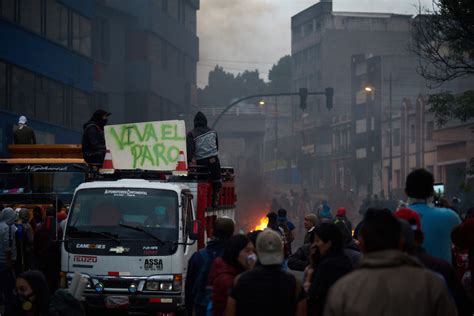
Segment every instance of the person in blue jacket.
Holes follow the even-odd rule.
[[[429,255],[443,259],[451,263],[452,261],[451,249],[452,245],[451,238],[451,233],[454,228],[462,222],[458,214],[452,210],[447,208],[436,207],[431,203],[434,195],[434,178],[431,172],[424,169],[416,169],[409,174],[406,180],[405,192],[409,198],[409,208],[417,212],[421,218],[421,224],[424,229],[425,239],[423,245]]]

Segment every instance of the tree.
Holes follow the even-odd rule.
[[[230,104],[232,100],[238,98],[249,95],[263,93],[266,88],[266,84],[260,77],[258,70],[252,71],[246,70],[236,76],[231,73],[225,72],[223,68],[217,65],[209,74],[208,85],[203,89],[198,89],[198,102],[200,106],[207,107],[225,107]]]
[[[269,80],[268,89],[270,93],[282,93],[291,91],[291,56],[287,55],[279,59],[278,64],[274,64],[269,73]]]
[[[434,0],[432,10],[420,10],[421,14],[414,18],[411,50],[420,57],[419,71],[430,87],[439,86],[448,81],[474,74],[474,0]],[[435,113],[438,125],[443,125],[451,118],[459,119],[465,121],[474,117],[474,91],[467,91],[461,94],[454,96],[449,93],[443,93],[431,95],[428,101]]]

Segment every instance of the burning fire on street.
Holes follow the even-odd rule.
[[[268,223],[268,219],[265,215],[264,217],[260,218],[260,221],[258,225],[257,224],[253,230],[254,231],[263,230],[267,227]]]

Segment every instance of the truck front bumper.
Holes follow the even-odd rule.
[[[115,309],[126,309],[130,312],[138,313],[161,312],[176,312],[183,311],[185,307],[181,295],[170,295],[158,293],[154,294],[149,294],[139,293],[135,294],[123,293],[88,293],[84,293],[86,307],[88,310]]]

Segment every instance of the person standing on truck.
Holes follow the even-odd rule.
[[[14,144],[36,144],[36,138],[34,130],[31,127],[27,126],[27,118],[24,116],[20,116],[18,123],[18,127],[15,129],[14,134]]]
[[[207,117],[200,111],[195,115],[194,122],[194,129],[188,133],[186,138],[187,148],[187,154],[188,166],[194,159],[197,165],[206,167],[209,169],[210,177],[213,187],[213,197],[212,201],[213,207],[217,207],[219,199],[219,193],[221,186],[221,169],[218,157],[218,137],[216,131],[207,126]]]
[[[206,315],[207,308],[211,301],[212,289],[208,287],[208,278],[214,259],[222,256],[227,242],[233,235],[235,228],[235,223],[231,218],[217,218],[214,223],[212,240],[208,242],[205,248],[198,251],[193,254],[188,263],[185,287],[185,304],[188,315],[202,316]]]
[[[104,132],[104,128],[111,113],[101,109],[95,111],[90,120],[86,123],[83,126],[82,148],[84,160],[89,164],[97,165],[97,166],[101,167],[103,163],[105,156],[106,152],[106,148]]]

